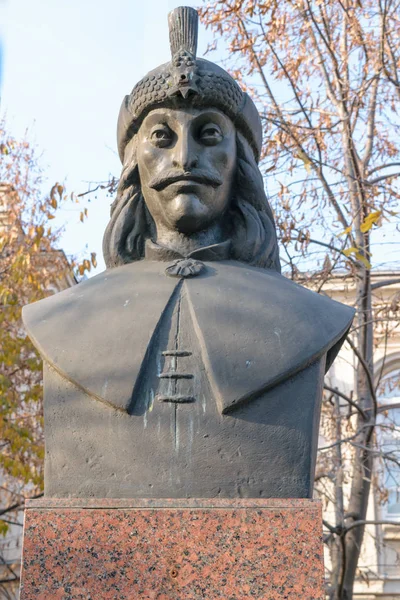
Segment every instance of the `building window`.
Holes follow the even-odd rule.
[[[379,409],[377,435],[379,444],[384,455],[382,463],[382,477],[381,481],[386,499],[383,506],[384,516],[389,519],[400,519],[400,368],[386,374],[382,379],[379,389]]]

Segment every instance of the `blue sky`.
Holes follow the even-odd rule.
[[[56,180],[65,182],[68,191],[82,192],[88,190],[88,182],[104,181],[110,174],[119,175],[121,167],[116,148],[116,125],[119,109],[123,98],[143,75],[160,64],[169,60],[167,13],[183,2],[168,0],[112,0],[71,0],[67,2],[59,0],[0,0],[0,21],[5,24],[0,30],[3,40],[3,67],[1,112],[6,114],[9,131],[18,138],[29,128],[29,139],[36,143],[41,155],[41,163],[48,178],[49,186]],[[68,254],[78,254],[84,251],[86,242],[89,250],[97,252],[100,271],[104,268],[101,253],[102,234],[107,223],[111,199],[101,194],[88,205],[89,217],[85,225],[79,223],[80,208],[73,205],[61,215],[67,229],[63,238],[63,246]],[[212,35],[201,27],[198,54],[202,56]],[[196,6],[200,3],[185,1],[186,5]]]

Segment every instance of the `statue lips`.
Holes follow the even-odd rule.
[[[193,184],[198,184],[209,185],[215,188],[223,184],[223,182],[220,176],[206,172],[206,173],[199,171],[191,171],[193,172],[175,173],[171,172],[163,176],[157,177],[150,181],[149,187],[158,191],[162,190],[168,186],[176,183],[180,183],[188,185]]]

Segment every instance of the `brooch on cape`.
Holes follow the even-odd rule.
[[[166,275],[171,277],[184,278],[194,277],[200,274],[205,270],[205,266],[203,262],[189,258],[185,259],[180,259],[176,260],[168,266],[165,270]]]

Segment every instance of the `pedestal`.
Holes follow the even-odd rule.
[[[319,502],[305,499],[286,500],[254,499],[221,500],[213,499],[190,500],[44,499],[28,503],[25,513],[21,600],[137,600],[141,599],[174,600],[220,599],[229,600],[263,599],[268,600],[323,600],[323,567],[321,506]]]

